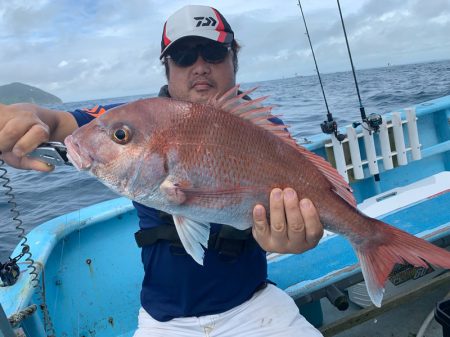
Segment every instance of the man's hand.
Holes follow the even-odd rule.
[[[58,140],[71,133],[76,127],[75,119],[68,113],[54,111],[42,108],[32,104],[20,104],[6,105],[0,104],[0,157],[8,164],[13,167],[21,169],[29,169],[47,172],[52,170],[53,166],[47,164],[41,161],[25,156],[42,143],[46,142],[50,139]]]
[[[270,223],[268,225],[265,208],[261,205],[254,206],[253,215],[254,224],[253,229],[253,235],[256,240],[263,249],[269,252],[286,253],[300,253],[310,249],[317,245],[323,234],[323,227],[321,223],[317,212],[312,202],[308,199],[303,199],[299,202],[296,192],[292,188],[287,188],[283,190],[276,188],[272,190],[270,197]]]
[[[25,155],[42,143],[48,141],[49,137],[49,127],[41,121],[33,112],[23,111],[14,106],[9,106],[0,104],[0,149],[2,159],[12,167],[23,169],[33,169],[41,171],[50,171],[51,167],[39,161],[30,159]]]

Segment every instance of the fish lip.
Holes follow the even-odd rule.
[[[77,144],[72,135],[69,135],[64,142],[67,148],[67,156],[69,160],[74,166],[77,170],[89,170],[92,166],[93,162],[93,158],[89,155],[84,155],[81,150],[80,146]]]

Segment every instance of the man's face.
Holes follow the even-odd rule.
[[[168,87],[170,95],[174,98],[192,102],[203,103],[218,93],[224,93],[235,85],[235,76],[232,53],[231,49],[222,61],[217,63],[210,63],[206,61],[199,55],[196,61],[191,65],[184,67],[176,64],[173,59],[168,58],[169,73],[168,80]],[[181,52],[188,48],[193,48],[211,43],[211,40],[201,39],[191,39],[178,42],[173,48],[177,48]]]

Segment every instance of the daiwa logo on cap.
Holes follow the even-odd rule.
[[[160,58],[163,58],[169,48],[179,39],[187,37],[203,37],[220,43],[229,44],[234,40],[234,34],[229,24],[219,11],[211,7],[198,5],[190,5],[182,8],[169,17],[164,26],[161,44],[161,53]]]
[[[196,27],[203,26],[215,26],[217,22],[213,17],[194,17],[195,20],[199,20],[196,26]],[[204,20],[206,21],[203,21]]]

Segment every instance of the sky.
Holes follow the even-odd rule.
[[[16,81],[36,86],[59,97],[65,102],[156,93],[166,81],[163,67],[159,60],[161,35],[164,22],[173,12],[187,4],[203,4],[215,7],[226,17],[242,47],[239,57],[238,83],[247,83],[303,75],[314,75],[315,68],[297,0],[247,0],[197,1],[193,2],[177,0],[0,0],[0,86]],[[446,59],[450,59],[450,0],[340,0],[355,68],[361,69]],[[303,0],[302,4],[320,71],[324,73],[351,70],[336,0]]]

